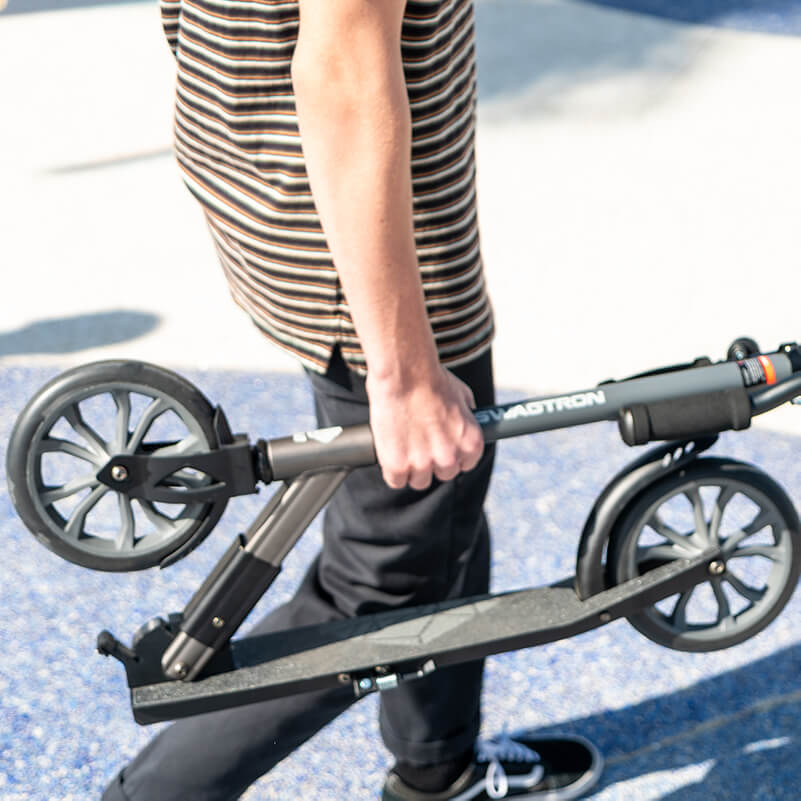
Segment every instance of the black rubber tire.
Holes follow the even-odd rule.
[[[47,548],[70,562],[96,570],[118,572],[142,570],[158,564],[168,556],[186,545],[186,553],[201,542],[213,528],[224,511],[226,500],[205,504],[181,535],[142,555],[118,557],[89,553],[68,543],[59,534],[59,519],[55,512],[48,513],[40,501],[36,484],[37,468],[33,445],[53,427],[69,404],[64,400],[80,393],[86,398],[101,394],[110,384],[133,391],[151,389],[168,396],[182,406],[200,428],[210,448],[216,448],[218,443],[213,422],[214,409],[203,394],[191,383],[175,373],[155,365],[133,361],[110,360],[83,365],[58,375],[38,391],[19,415],[9,441],[6,463],[9,491],[15,509],[28,529]]]
[[[755,466],[729,459],[710,457],[697,460],[687,467],[667,476],[642,492],[626,509],[615,528],[609,542],[606,565],[608,580],[614,585],[635,577],[636,571],[631,570],[631,560],[624,557],[636,543],[645,522],[662,503],[695,483],[702,487],[706,481],[709,486],[718,486],[721,481],[735,482],[753,489],[755,497],[764,497],[774,505],[781,519],[782,535],[787,538],[790,554],[786,575],[778,593],[752,624],[740,626],[726,635],[707,637],[699,636],[688,630],[685,635],[673,633],[667,623],[667,616],[654,606],[628,618],[629,622],[648,639],[671,649],[692,652],[706,652],[724,649],[748,640],[769,625],[789,601],[795,589],[801,570],[801,525],[796,509],[784,489],[768,475]]]

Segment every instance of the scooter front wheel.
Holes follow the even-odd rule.
[[[12,502],[24,523],[42,544],[65,559],[88,568],[107,571],[134,571],[154,566],[190,542],[199,543],[216,524],[225,507],[225,501],[164,504],[130,497],[101,483],[95,476],[112,457],[125,454],[186,455],[208,451],[218,446],[210,403],[196,387],[176,374],[155,365],[129,361],[106,361],[81,366],[57,376],[36,394],[21,413],[12,432],[7,453],[7,475]],[[179,470],[168,478],[173,486],[192,488],[209,483],[209,477],[190,470]]]
[[[692,652],[715,651],[746,641],[766,627],[789,601],[801,571],[801,527],[796,510],[785,492],[774,480],[754,466],[728,459],[704,458],[658,482],[636,499],[618,524],[610,540],[607,559],[607,574],[613,583],[621,583],[678,558],[696,555],[714,545],[720,548],[722,558],[712,563],[708,580],[630,617],[629,622],[647,638],[669,648]]]

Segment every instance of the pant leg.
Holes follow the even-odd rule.
[[[389,490],[376,467],[352,472],[329,504],[324,521],[324,545],[293,599],[266,617],[252,633],[262,633],[462,595],[485,592],[488,584],[488,531],[481,509],[492,462],[492,449],[488,449],[477,470],[446,484],[436,482],[429,491]],[[298,695],[181,720],[164,729],[120,774],[103,795],[103,801],[235,801],[247,787],[349,706],[354,700],[351,688],[344,688]],[[410,762],[430,763],[461,753],[470,747],[478,731],[481,664],[450,669],[389,693],[383,698],[381,719],[383,739],[398,758]],[[328,377],[312,376],[319,425],[362,423],[368,418],[363,381],[335,365]],[[460,372],[473,383],[479,405],[491,403],[491,365],[487,356],[473,377],[469,368]]]
[[[489,530],[482,509],[492,470],[494,447],[488,446],[477,468],[446,483],[435,481],[427,491],[392,490],[384,483],[378,466],[353,472],[327,506],[324,528],[325,545],[320,562],[320,583],[348,616],[484,593],[489,589]],[[416,764],[430,764],[458,757],[473,746],[480,724],[480,698],[483,662],[479,661],[448,669],[382,694],[380,723],[383,741],[399,761]],[[358,423],[366,419],[364,380],[343,374],[341,368],[338,382],[313,377],[320,421],[325,425]],[[473,389],[479,407],[494,403],[491,357],[488,353],[454,372]]]

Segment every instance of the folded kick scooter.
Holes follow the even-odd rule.
[[[466,598],[236,640],[230,639],[279,572],[283,559],[351,470],[376,463],[370,426],[323,429],[252,444],[244,434],[232,435],[224,413],[184,378],[154,365],[128,361],[105,361],[74,368],[54,378],[33,397],[16,422],[6,456],[11,497],[21,519],[42,544],[69,561],[97,570],[128,571],[173,564],[194,549],[212,531],[231,497],[256,492],[258,483],[278,483],[278,488],[245,533],[239,534],[181,613],[152,619],[138,629],[129,647],[104,630],[98,637],[97,649],[125,665],[135,721],[146,724],[328,687],[349,685],[357,696],[391,688],[456,663],[563,639],[625,617],[651,641],[685,651],[713,651],[746,641],[767,626],[789,601],[801,570],[801,524],[787,493],[761,469],[732,459],[702,456],[722,431],[747,429],[753,416],[801,398],[801,347],[792,342],[764,355],[751,339],[734,341],[726,360],[716,363],[704,358],[564,395],[540,397],[476,410],[486,442],[600,421],[616,421],[627,445],[666,441],[644,453],[610,480],[591,510],[579,540],[575,577],[551,586]]]

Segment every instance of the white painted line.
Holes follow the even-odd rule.
[[[779,706],[785,706],[801,702],[801,689],[791,692],[762,699],[751,705],[734,713],[710,719],[675,735],[656,741],[633,751],[606,759],[606,765],[611,766],[628,762],[644,754],[663,749],[729,725],[753,714],[767,713]]]

